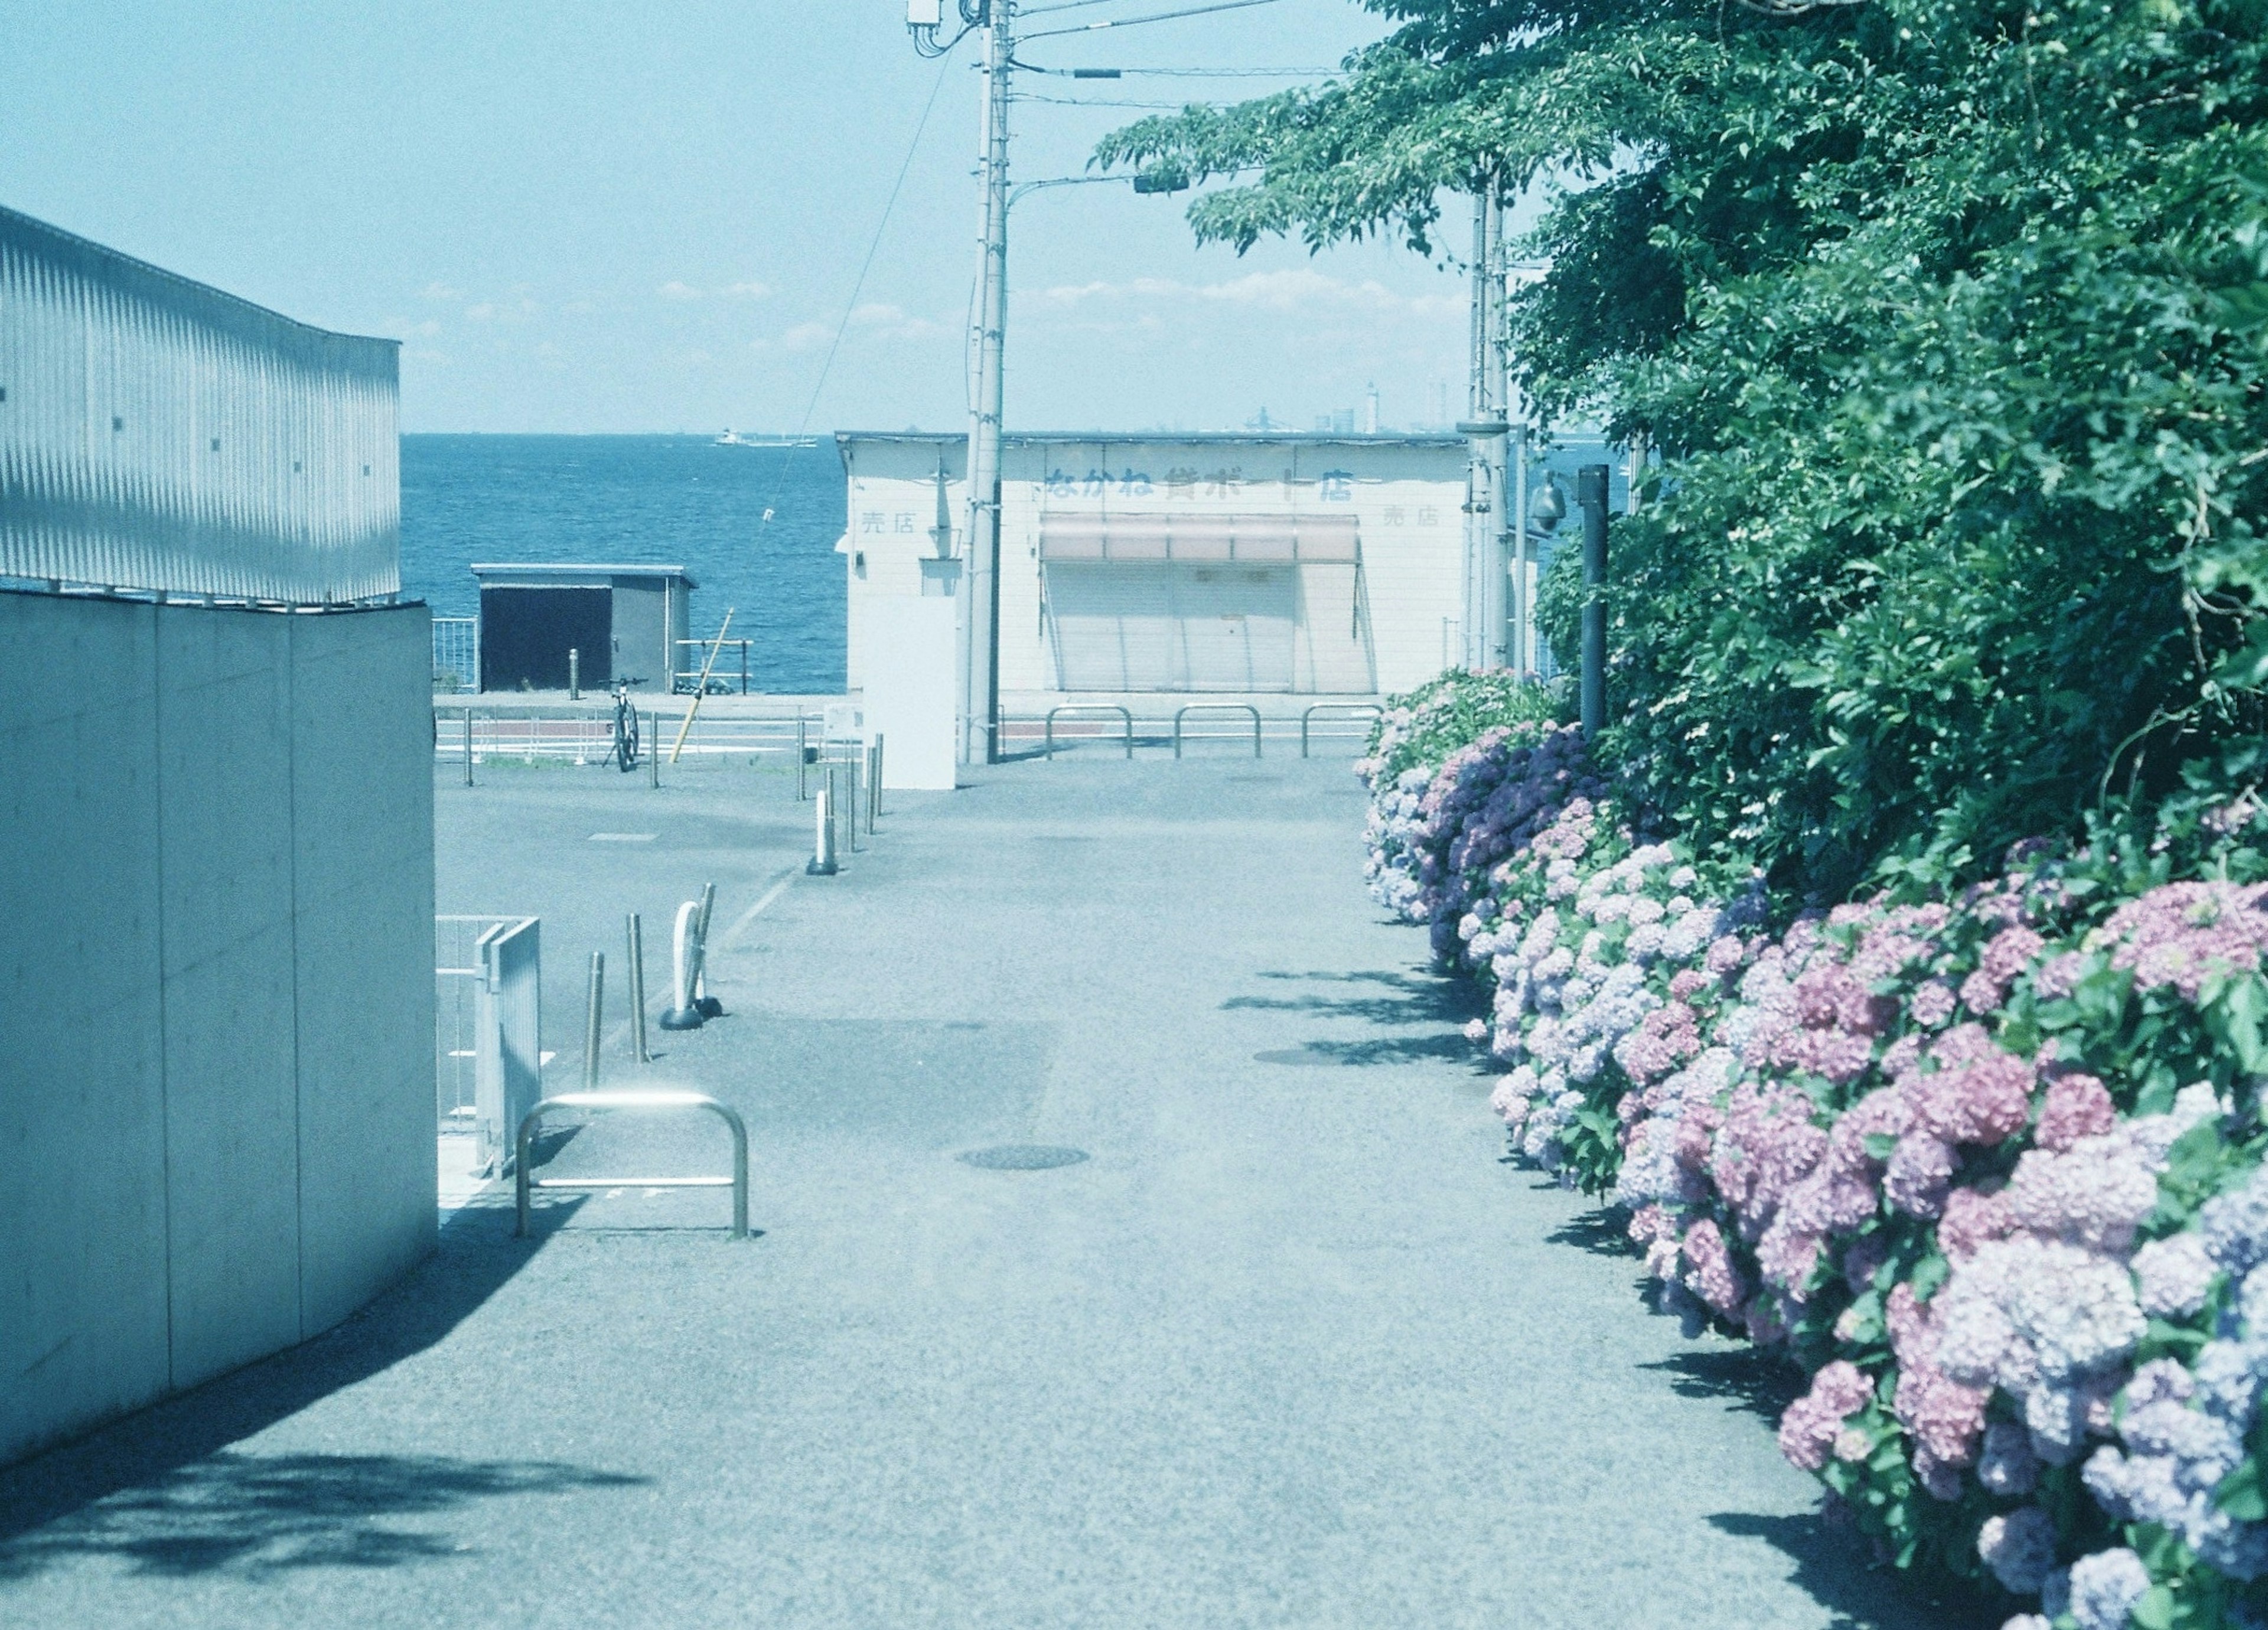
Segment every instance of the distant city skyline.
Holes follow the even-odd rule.
[[[976,78],[967,46],[940,67],[909,48],[902,0],[848,0],[814,26],[808,7],[709,0],[640,9],[571,0],[534,15],[414,0],[381,15],[333,3],[286,9],[229,0],[89,1],[17,16],[0,69],[0,203],[312,323],[402,340],[404,431],[774,432],[962,422],[962,331],[975,257]],[[1245,256],[1194,247],[1178,199],[1105,185],[1043,190],[1018,203],[1012,233],[1008,413],[1012,427],[1241,429],[1260,412],[1293,430],[1364,409],[1374,382],[1381,426],[1438,424],[1462,410],[1467,294],[1462,277],[1395,245],[1369,242],[1310,257],[1297,245],[1266,243]],[[1382,28],[1348,0],[1282,0],[1282,4],[1031,48],[1029,59],[1055,67],[1322,68]],[[1292,79],[1156,77],[1097,82],[1024,75],[1013,163],[1018,181],[1081,173],[1097,136],[1152,107],[1258,93]],[[906,184],[878,244],[875,229],[902,165]],[[813,395],[838,328],[843,339],[823,391]],[[851,286],[871,247],[873,266],[854,302]],[[1455,200],[1444,238],[1461,239]]]

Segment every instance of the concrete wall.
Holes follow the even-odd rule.
[[[317,1333],[345,1317],[431,1250],[436,1226],[431,1095],[432,855],[428,615],[422,606],[314,616],[0,593],[0,663],[17,679],[0,707],[0,1464]]]

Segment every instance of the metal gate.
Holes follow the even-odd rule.
[[[436,917],[436,1075],[438,1129],[475,1135],[478,1169],[488,1176],[507,1174],[519,1120],[541,1096],[540,920],[534,918],[445,915]]]

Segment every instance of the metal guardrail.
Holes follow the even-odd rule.
[[[748,659],[752,640],[746,638],[679,639],[674,643],[680,655],[671,689],[677,694],[691,694],[699,685],[703,662],[711,652],[737,647],[739,662],[738,694],[747,695],[749,688]],[[731,694],[731,689],[718,675],[711,673],[710,694]],[[694,659],[688,664],[682,654],[689,649]]]
[[[1123,757],[1139,756],[1127,748],[1169,749],[1173,741],[1173,713],[1164,708],[1153,714],[1114,704],[1065,704],[1046,712],[1003,713],[998,722],[1003,746],[1012,756],[1049,756],[1076,749],[1116,747]],[[1275,712],[1248,704],[1192,703],[1186,704],[1195,711],[1182,730],[1184,741],[1247,738],[1250,712],[1259,712],[1263,754],[1270,742],[1288,756],[1296,746],[1303,756],[1313,756],[1327,741],[1349,743],[1359,749],[1369,734],[1372,719],[1382,710],[1374,703],[1314,703],[1302,710]],[[1244,715],[1231,733],[1203,728],[1199,715],[1216,707]],[[1063,714],[1050,727],[1050,715]]]
[[[594,703],[526,712],[446,705],[435,709],[434,751],[440,760],[559,762],[602,765],[613,761],[613,714],[611,703]],[[799,759],[814,726],[813,715],[757,718],[716,718],[704,714],[694,720],[682,751],[683,759],[718,762],[737,757]],[[674,733],[677,721],[667,712],[659,712],[640,720],[642,731]]]
[[[1300,717],[1300,756],[1304,759],[1309,756],[1310,734],[1310,721],[1317,712],[1366,713],[1373,720],[1382,718],[1382,709],[1375,704],[1317,704],[1307,708]]]
[[[637,1187],[662,1188],[733,1188],[732,1238],[747,1238],[748,1177],[747,1138],[744,1122],[735,1110],[706,1094],[678,1089],[578,1092],[546,1098],[535,1104],[520,1124],[517,1138],[516,1234],[526,1236],[529,1222],[533,1189],[590,1190]],[[733,1136],[734,1172],[729,1176],[612,1176],[601,1178],[536,1178],[531,1176],[530,1159],[534,1132],[548,1112],[573,1110],[656,1110],[689,1108],[709,1111],[723,1119]]]
[[[1134,721],[1130,710],[1115,704],[1064,704],[1049,710],[1045,719],[1045,756],[1051,763],[1055,749],[1055,721],[1058,716],[1069,714],[1116,714],[1123,721],[1125,756],[1130,760],[1133,757],[1134,740]]]
[[[1174,715],[1173,726],[1173,749],[1175,759],[1182,757],[1183,719],[1190,713],[1239,712],[1248,714],[1252,720],[1252,738],[1255,759],[1262,757],[1262,717],[1256,706],[1241,704],[1191,704],[1180,708]]]

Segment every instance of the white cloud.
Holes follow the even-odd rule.
[[[1197,284],[1151,277],[1060,285],[1041,291],[1041,299],[1060,306],[1154,300],[1208,303],[1289,313],[1298,311],[1334,310],[1431,317],[1463,316],[1467,306],[1463,296],[1403,295],[1373,278],[1352,283],[1305,267],[1273,271],[1256,271],[1226,281]]]
[[[446,302],[453,302],[464,298],[461,291],[437,280],[430,283],[422,291],[422,298],[430,300]]]
[[[894,304],[867,303],[854,307],[849,315],[853,326],[866,327],[902,323],[907,319],[902,308]]]
[[[825,343],[831,338],[832,331],[824,323],[806,322],[792,327],[781,336],[780,344],[790,351],[800,351],[811,350]]]
[[[772,291],[769,285],[756,281],[736,282],[705,290],[677,279],[673,279],[659,286],[656,292],[661,297],[673,301],[688,302],[709,299],[736,300],[755,300],[768,298]]]
[[[485,300],[467,307],[464,313],[469,321],[484,323],[517,324],[526,322],[537,314],[540,309],[533,300],[523,298],[516,300]]]

